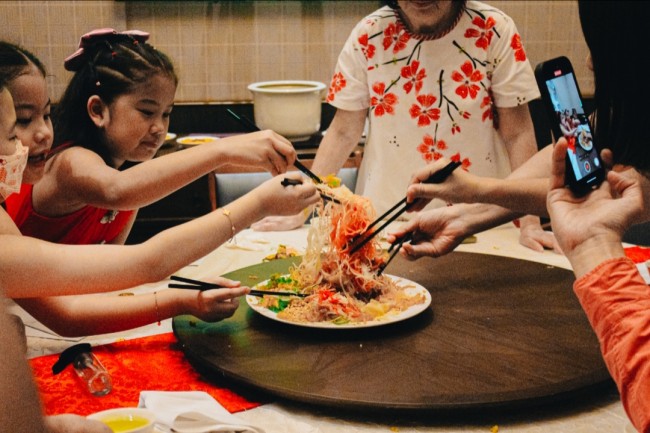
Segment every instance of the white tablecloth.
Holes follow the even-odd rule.
[[[335,412],[327,408],[318,408],[281,400],[237,415],[243,419],[264,426],[267,432],[289,433],[296,432],[307,433],[432,432],[464,432],[489,433],[493,426],[498,426],[500,432],[534,433],[623,432],[631,427],[616,392],[612,391],[606,395],[599,395],[588,399],[575,408],[560,405],[548,408],[524,409],[519,416],[498,414],[473,417],[467,415],[457,418],[438,418],[435,413],[416,419],[412,416],[370,414],[354,416]],[[237,235],[237,243],[225,244],[201,260],[180,270],[177,274],[198,279],[220,275],[240,268],[258,263],[267,255],[276,251],[278,244],[284,244],[303,252],[306,244],[306,227],[292,232],[274,232],[260,233],[246,230]],[[130,331],[70,340],[56,336],[15,305],[11,308],[23,317],[27,326],[29,353],[30,357],[59,352],[75,342],[86,341],[94,345],[114,342],[118,339],[127,339],[164,332],[171,332],[171,320],[164,321],[161,326],[153,324]],[[489,254],[535,261],[569,269],[569,264],[565,257],[549,251],[537,253],[518,244],[519,231],[510,224],[478,234],[476,244],[459,245],[458,251]],[[144,285],[131,290],[137,293],[147,293],[166,287],[168,280],[157,283]]]

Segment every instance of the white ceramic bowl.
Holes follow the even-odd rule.
[[[284,80],[280,81],[267,81],[250,84],[248,88],[253,94],[255,124],[262,129],[270,129],[294,141],[306,140],[320,129],[321,115],[322,94],[326,87],[324,83],[313,81]]]
[[[156,418],[155,414],[146,408],[118,408],[105,410],[87,416],[87,418],[99,421],[105,423],[112,429],[114,433],[152,433],[154,430],[154,425]]]

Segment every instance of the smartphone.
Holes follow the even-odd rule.
[[[594,142],[592,130],[589,119],[584,110],[583,102],[571,63],[567,57],[559,57],[540,63],[535,70],[535,75],[545,109],[551,121],[553,137],[555,141],[564,136],[569,144],[566,158],[565,183],[575,195],[584,195],[601,184],[605,177],[605,170],[599,158],[597,147]]]

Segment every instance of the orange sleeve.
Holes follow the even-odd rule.
[[[634,263],[626,257],[606,260],[574,283],[574,290],[599,340],[605,362],[619,390],[623,405],[633,425],[641,432],[650,432],[650,288],[641,277]]]

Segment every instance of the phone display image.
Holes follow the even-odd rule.
[[[593,138],[588,119],[584,112],[572,72],[546,81],[549,93],[562,134],[568,140],[568,154],[575,177],[577,181],[590,174],[594,169],[600,166],[598,155],[593,145]]]
[[[540,63],[536,69],[536,76],[547,111],[551,117],[554,138],[565,137],[568,143],[566,183],[576,194],[583,194],[600,184],[604,178],[604,169],[599,158],[597,149],[594,144],[592,130],[583,106],[582,100],[575,76],[569,60],[563,57]]]

